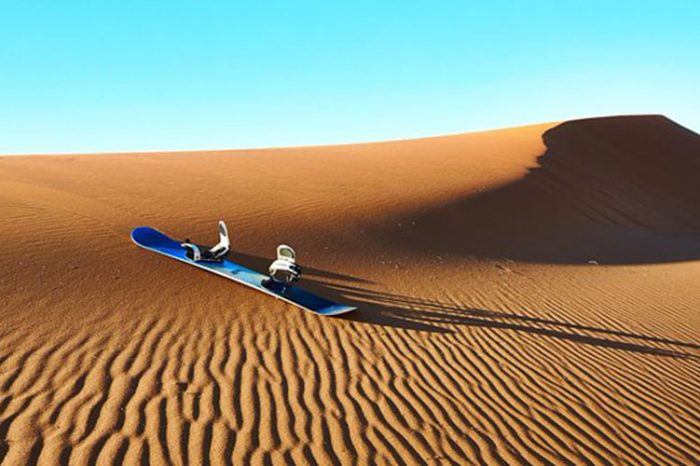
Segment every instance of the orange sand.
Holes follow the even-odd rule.
[[[693,464],[700,453],[700,137],[659,115],[582,120],[426,139],[341,146],[239,151],[24,157],[0,157],[0,319],[0,463],[4,464],[471,464]],[[228,281],[135,247],[128,237],[132,227],[149,224],[176,237],[212,242],[219,218],[228,222],[237,261],[263,271],[279,242],[294,245],[306,272],[304,287],[360,309],[346,318],[320,318]]]

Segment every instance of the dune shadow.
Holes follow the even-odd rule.
[[[541,135],[547,150],[538,158],[538,167],[531,169],[525,177],[504,187],[425,210],[403,213],[372,230],[384,243],[411,250],[447,255],[516,260],[543,263],[584,263],[593,259],[602,264],[632,264],[680,261],[700,259],[700,136],[661,116],[626,116],[569,121],[548,130]],[[413,226],[397,230],[398,223]]]

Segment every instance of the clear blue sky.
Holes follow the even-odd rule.
[[[168,0],[114,1],[0,0],[0,154],[229,148],[334,143],[425,136],[605,114],[662,113],[700,133],[700,2],[696,0],[632,1],[448,1],[432,0],[376,1]]]

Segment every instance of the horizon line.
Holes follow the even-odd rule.
[[[391,139],[381,139],[359,140],[334,143],[287,145],[217,148],[172,149],[124,150],[126,151],[111,150],[92,152],[53,152],[0,154],[0,158],[5,157],[77,156],[140,155],[170,153],[177,154],[188,153],[262,151],[277,149],[296,149],[330,147],[351,146],[389,143],[443,138],[471,134],[492,132],[563,123],[573,121],[628,117],[639,117],[644,116],[665,118],[694,133],[698,133],[661,113],[630,113],[628,114],[610,114],[597,116],[577,117],[545,121],[536,123],[518,124],[493,128],[477,129],[432,135],[410,137],[410,136]]]

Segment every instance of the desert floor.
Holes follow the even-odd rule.
[[[692,464],[700,461],[700,137],[659,115],[581,120],[435,138],[355,145],[241,151],[0,157],[0,464],[16,464],[474,464]],[[136,247],[128,236],[133,227],[148,224],[176,237],[214,243],[218,219],[228,222],[236,261],[263,272],[280,242],[293,245],[305,270],[303,287],[360,309],[344,318],[321,318],[234,283]]]

